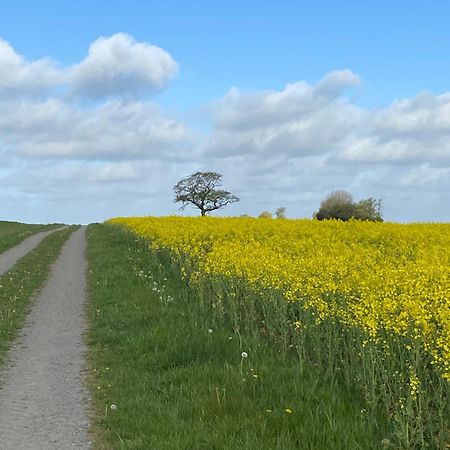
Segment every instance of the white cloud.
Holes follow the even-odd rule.
[[[345,92],[348,88],[355,87],[361,84],[360,78],[350,70],[340,70],[331,72],[323,77],[317,84],[315,88],[315,93],[320,95],[324,95],[334,97],[341,95]]]
[[[168,83],[178,72],[178,65],[168,52],[161,48],[144,42],[138,42],[131,36],[123,33],[119,33],[109,37],[102,37],[91,44],[88,54],[84,60],[71,66],[61,67],[55,62],[48,58],[44,58],[34,61],[28,61],[16,52],[8,42],[0,39],[0,97],[7,97],[46,95],[57,95],[58,87],[61,92],[68,90],[73,94],[75,99],[80,96],[96,100],[108,97],[125,97],[149,96],[164,89]]]
[[[344,160],[364,162],[387,162],[404,164],[415,163],[439,162],[443,164],[450,164],[450,93],[435,95],[431,93],[422,93],[413,98],[396,101],[389,107],[369,114],[366,128],[357,130],[348,146],[342,150],[341,155]]]
[[[61,72],[56,68],[56,64],[49,59],[45,58],[32,62],[28,62],[12,48],[8,42],[0,39],[0,98],[7,96],[11,98],[26,95],[37,95],[46,92],[56,85],[61,82],[62,78]]]
[[[148,95],[163,89],[179,68],[168,52],[146,43],[140,43],[124,33],[94,41],[85,60],[65,68],[46,58],[29,62],[4,41],[0,42],[0,204],[10,219],[83,221],[102,220],[110,216],[124,214],[169,214],[178,211],[172,200],[172,188],[178,179],[197,170],[215,170],[224,174],[224,187],[240,196],[242,201],[227,208],[226,214],[257,213],[284,205],[291,216],[310,216],[328,192],[338,188],[350,190],[356,199],[372,196],[384,198],[387,218],[398,220],[450,220],[441,206],[449,202],[450,178],[450,92],[439,95],[424,92],[413,98],[399,100],[382,109],[372,110],[359,106],[345,94],[360,83],[359,77],[349,70],[331,72],[313,85],[303,81],[288,84],[284,89],[248,92],[233,88],[222,98],[212,103],[208,110],[214,124],[210,132],[199,133],[149,100]]]
[[[330,73],[315,85],[299,82],[288,85],[280,91],[266,91],[247,93],[234,88],[212,106],[214,127],[209,138],[206,153],[217,169],[225,172],[237,191],[242,192],[254,215],[263,209],[274,209],[282,203],[303,215],[310,215],[326,194],[334,189],[346,189],[353,193],[355,198],[384,197],[386,213],[390,219],[434,220],[442,215],[442,205],[449,202],[450,148],[450,93],[436,95],[424,92],[413,98],[396,101],[386,108],[375,110],[360,107],[345,96],[345,89],[356,86],[360,81],[350,70]]]
[[[450,93],[446,93],[441,95],[435,95],[429,92],[424,92],[411,99],[405,99],[394,102],[390,107],[375,114],[373,126],[374,132],[395,138],[408,137],[406,138],[424,139],[450,133]]]
[[[159,47],[145,43],[136,42],[130,35],[119,33],[107,38],[100,38],[91,44],[88,55],[83,61],[69,69],[69,83],[76,94],[96,99],[106,97],[125,94],[134,96],[152,94],[163,89],[167,84],[178,72],[178,66],[169,53]]]
[[[329,154],[332,160],[362,164],[421,164],[431,161],[438,161],[442,164],[450,164],[450,93],[439,95],[423,93],[414,98],[397,101],[385,109],[375,110],[364,109],[351,102],[343,93],[346,88],[356,86],[360,79],[349,70],[329,73],[315,85],[300,82],[288,85],[282,91],[266,91],[248,94],[234,89],[213,105],[214,129],[209,139],[207,152],[214,157],[232,157],[243,153],[266,158],[272,155],[285,155],[291,158],[301,158]]]
[[[416,167],[414,167],[401,176],[398,183],[402,186],[408,186],[424,188],[438,184],[445,181],[450,189],[450,167],[433,167],[426,163]]]
[[[19,154],[35,157],[79,159],[102,159],[106,160],[123,159],[175,158],[182,159],[189,155],[194,134],[189,128],[180,122],[165,116],[161,110],[154,104],[135,101],[109,101],[96,106],[81,108],[65,103],[57,98],[39,102],[27,100],[11,103],[0,103],[0,132],[2,136],[0,143]]]
[[[360,127],[366,113],[350,103],[342,94],[343,90],[358,83],[358,77],[349,71],[328,73],[315,87],[303,82],[287,85],[283,91],[267,91],[249,94],[233,89],[223,98],[212,106],[215,120],[215,129],[210,139],[208,149],[211,154],[222,156],[230,156],[244,152],[265,155],[282,153],[295,157],[302,157],[327,152],[343,145],[354,128]]]

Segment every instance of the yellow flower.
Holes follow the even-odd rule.
[[[248,218],[174,217],[140,217],[111,219],[109,223],[122,225],[148,240],[150,248],[168,250],[179,267],[183,278],[196,285],[210,285],[213,280],[228,280],[227,296],[214,299],[216,308],[223,308],[226,302],[238,301],[233,288],[244,283],[262,297],[278,292],[288,302],[297,302],[305,314],[313,315],[314,321],[306,326],[319,326],[328,319],[345,327],[361,330],[361,341],[366,348],[379,344],[388,353],[387,337],[402,344],[406,353],[416,352],[417,346],[431,357],[433,366],[445,380],[450,381],[450,245],[450,224],[408,224],[297,220],[269,221]],[[293,322],[294,329],[302,330],[306,325],[301,317]],[[411,391],[416,392],[413,379]],[[261,330],[268,332],[264,325]]]

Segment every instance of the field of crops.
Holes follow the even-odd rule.
[[[345,382],[359,385],[369,408],[383,411],[396,424],[398,443],[412,449],[416,445],[444,447],[449,426],[450,344],[450,224],[398,224],[297,220],[270,220],[246,218],[187,218],[175,217],[147,218],[117,218],[109,222],[124,225],[139,236],[148,240],[150,249],[168,253],[180,272],[191,284],[198,286],[199,300],[208,304],[215,313],[230,319],[236,329],[251,329],[272,340],[287,352],[297,352],[305,361],[326,366]]]

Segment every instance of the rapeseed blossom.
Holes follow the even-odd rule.
[[[182,275],[193,283],[198,283],[211,277],[224,277],[231,283],[245,283],[258,292],[279,292],[289,302],[298,302],[304,310],[314,312],[317,324],[328,319],[337,321],[345,326],[360,329],[367,335],[367,341],[382,341],[386,335],[396,337],[410,347],[418,343],[430,356],[434,365],[445,379],[450,380],[450,224],[408,224],[297,220],[262,220],[250,218],[229,218],[144,217],[113,219],[109,222],[124,225],[137,234],[147,239],[152,249],[169,249],[174,259],[180,260]],[[411,391],[414,396],[418,384],[411,378]],[[292,325],[298,332],[302,329],[301,321],[297,321]]]

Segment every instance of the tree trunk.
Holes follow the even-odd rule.
[[[206,216],[206,211],[202,209],[201,210],[201,216]]]

